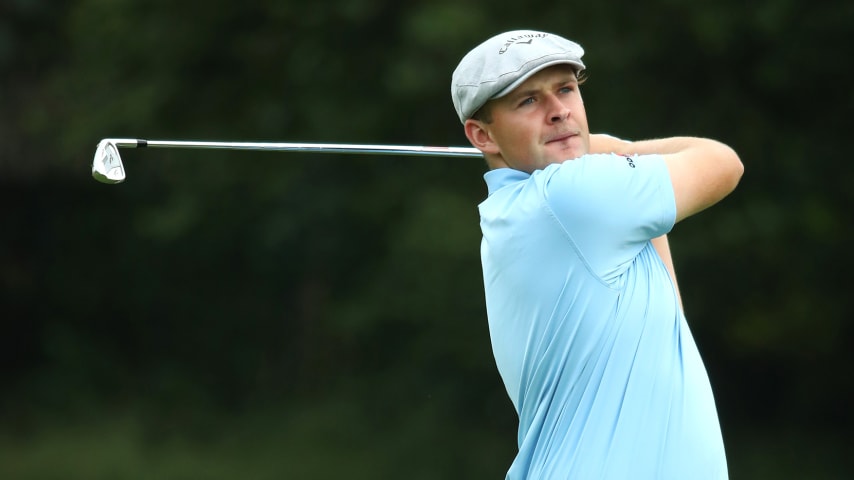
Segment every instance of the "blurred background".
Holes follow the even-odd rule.
[[[851,1],[611,0],[580,2],[445,0],[190,1],[6,0],[0,4],[0,317],[0,476],[4,479],[502,479],[515,452],[517,420],[491,357],[480,273],[477,205],[486,195],[481,160],[175,150],[121,150],[129,179],[115,187],[96,183],[89,174],[96,143],[102,138],[333,142],[467,146],[449,95],[451,70],[470,48],[491,35],[518,27],[553,31],[585,46],[589,80],[583,88],[591,130],[633,139],[694,134],[720,139],[738,150],[747,170],[737,191],[714,208],[677,226],[670,238],[687,314],[712,379],[733,479],[843,479],[854,475],[852,399],[852,222],[854,163],[848,156],[852,109],[854,5]]]

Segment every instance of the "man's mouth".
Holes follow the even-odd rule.
[[[564,132],[566,133],[561,133],[547,139],[546,144],[553,143],[561,143],[567,141],[573,137],[579,134],[576,132]]]

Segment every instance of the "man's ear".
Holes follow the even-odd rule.
[[[493,140],[488,128],[487,124],[478,120],[468,119],[464,125],[465,134],[471,144],[485,154],[499,154],[499,149],[497,145]]]

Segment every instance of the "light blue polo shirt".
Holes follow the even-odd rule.
[[[490,335],[498,370],[519,416],[518,452],[506,479],[572,479],[695,480],[728,478],[721,432],[708,376],[678,301],[672,280],[649,240],[669,232],[675,221],[675,200],[666,165],[660,156],[589,155],[529,173],[500,168],[484,174],[490,195],[479,206],[483,236],[481,252]]]

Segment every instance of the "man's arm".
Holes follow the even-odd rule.
[[[626,155],[641,154],[662,154],[668,169],[674,191],[677,212],[676,221],[680,221],[713,205],[734,190],[743,173],[743,165],[735,152],[729,147],[714,140],[695,137],[678,137],[630,142],[607,135],[598,134],[590,136],[590,153],[614,153]]]
[[[634,142],[625,141],[609,135],[598,134],[590,136],[590,153],[614,153],[626,155],[639,154],[662,154],[669,171],[676,201],[677,222],[701,211],[718,202],[733,190],[743,174],[743,165],[735,152],[727,146],[712,140],[693,137],[680,137]],[[671,277],[680,305],[681,299],[667,236],[663,235],[651,241]]]

